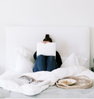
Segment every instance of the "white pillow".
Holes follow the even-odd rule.
[[[79,64],[80,65],[85,67],[87,63],[88,59],[84,57],[80,56],[76,56],[77,60],[78,60]],[[69,57],[61,57],[63,64],[67,59]]]
[[[88,59],[84,57],[80,56],[77,56],[78,61],[80,65],[85,67],[86,64]]]
[[[15,47],[12,53],[11,59],[10,59],[9,63],[9,67],[10,69],[14,69],[16,64],[17,57],[18,53],[20,53],[24,55],[26,57],[32,62],[35,63],[35,61],[33,57],[33,52],[28,50],[29,49],[27,49],[23,47]]]
[[[61,57],[63,64],[67,59],[69,57]]]
[[[15,69],[16,72],[23,73],[34,72],[32,70],[34,66],[34,62],[33,64],[28,58],[23,55],[24,54],[19,53],[17,56],[16,64]]]
[[[21,51],[19,50],[22,54],[30,60],[31,60],[31,62],[35,63],[35,61],[33,57],[33,54],[35,54],[31,51],[23,47],[19,48],[21,49]]]
[[[64,67],[77,66],[79,66],[79,63],[74,53],[72,53],[67,59],[64,63],[63,61],[63,65],[62,63],[61,68]]]

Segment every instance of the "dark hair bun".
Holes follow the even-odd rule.
[[[49,35],[50,34],[46,34],[44,39],[43,40],[43,41],[47,41],[52,42],[52,40]]]
[[[48,38],[50,38],[48,33],[47,35],[46,33],[45,38],[45,39]]]

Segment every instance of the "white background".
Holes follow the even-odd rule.
[[[5,66],[6,55],[5,50],[6,52],[6,27],[9,26],[86,26],[90,27],[91,31],[91,66],[94,66],[93,60],[94,54],[94,0],[0,0],[0,71],[2,68],[2,73]]]

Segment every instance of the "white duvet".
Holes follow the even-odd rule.
[[[52,71],[53,72],[44,71],[33,73],[28,73],[22,74],[15,72],[17,71],[11,70],[11,69],[6,72],[2,75],[0,77],[0,87],[1,87],[7,90],[16,92],[25,94],[26,95],[33,95],[41,93],[42,91],[49,87],[51,86],[49,85],[54,85],[57,80],[60,79],[65,78],[63,77],[74,76],[85,75],[92,79],[94,79],[94,73],[90,71],[91,70],[85,68],[81,66],[71,66],[69,67],[59,68]],[[30,84],[23,80],[19,79],[20,75],[21,76],[24,75],[32,77],[37,80],[43,80],[45,81],[38,83],[34,83],[36,82],[30,83]]]

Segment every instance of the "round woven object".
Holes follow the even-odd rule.
[[[58,81],[56,81],[56,86],[60,88],[63,88],[63,89],[77,89],[77,88],[80,88],[80,89],[86,89],[92,87],[93,83],[92,80],[89,77],[83,75],[83,76],[72,76],[72,77],[68,77],[63,79],[73,79],[76,80],[76,83],[71,85],[65,85],[65,84],[63,85],[63,84],[62,85],[59,83],[59,80]],[[61,79],[60,80],[61,80]]]

